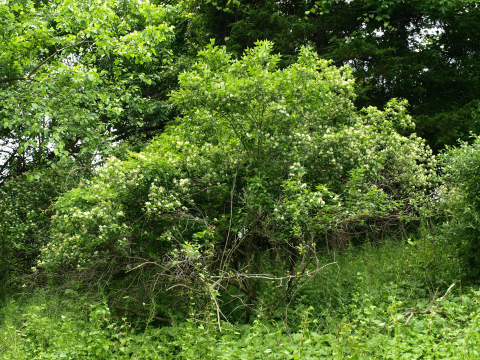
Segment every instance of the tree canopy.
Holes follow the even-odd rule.
[[[294,61],[301,46],[311,46],[325,59],[332,59],[337,66],[348,65],[352,67],[357,84],[357,108],[374,105],[381,109],[393,98],[407,99],[416,122],[418,134],[425,138],[435,151],[443,149],[445,145],[456,145],[458,138],[469,142],[469,131],[478,132],[478,116],[479,80],[479,50],[480,16],[478,1],[360,1],[258,1],[254,0],[237,2],[222,0],[205,2],[200,6],[198,19],[193,28],[199,42],[206,43],[211,36],[238,56],[258,39],[267,39],[275,42],[275,52],[282,53],[284,66]]]
[[[0,137],[2,156],[0,183],[10,176],[20,174],[35,167],[73,161],[88,167],[94,156],[106,154],[114,142],[130,137],[134,134],[162,129],[172,110],[162,102],[161,90],[151,92],[158,80],[158,73],[167,73],[166,68],[171,67],[174,35],[174,25],[180,16],[180,11],[176,6],[150,4],[146,2],[128,1],[66,1],[49,2],[19,1],[3,2],[0,6],[1,51],[0,56]]]

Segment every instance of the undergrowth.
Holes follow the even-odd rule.
[[[269,317],[267,310],[248,325],[223,323],[221,333],[216,325],[212,313],[212,323],[185,321],[163,327],[152,321],[123,316],[115,312],[104,302],[91,302],[88,297],[69,290],[60,295],[55,295],[47,289],[39,290],[27,297],[12,297],[6,301],[1,311],[0,340],[0,358],[7,360],[62,359],[445,359],[472,359],[480,357],[480,292],[478,288],[461,286],[462,271],[453,248],[432,242],[428,234],[423,234],[421,240],[391,241],[380,246],[371,244],[337,253],[332,252],[320,256],[323,262],[335,260],[338,264],[329,267],[313,280],[303,285],[295,296],[288,300]]]

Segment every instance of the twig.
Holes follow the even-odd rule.
[[[166,289],[165,291],[169,291],[173,289],[174,288],[179,287],[183,287],[188,289],[192,291],[201,293],[201,291],[194,289],[186,285],[182,284],[178,284],[174,285]]]
[[[249,291],[245,287],[241,285],[240,281],[237,280],[239,279],[233,279],[229,278],[231,279],[223,279],[223,281],[227,281],[227,284],[232,285],[238,288],[238,289],[246,294],[249,294]],[[258,299],[258,296],[254,294],[253,293],[251,297],[253,300],[260,301],[261,301],[259,297]]]
[[[145,318],[149,318],[162,322],[166,322],[170,323],[171,321],[171,319],[162,318],[155,316],[151,316],[147,314],[144,314],[140,313],[133,309],[119,306],[117,305],[115,305],[115,309],[120,310],[128,311],[135,315],[136,316]]]
[[[162,268],[166,268],[165,267],[155,262],[147,261],[149,262],[145,262],[137,266],[126,271],[124,272],[128,273],[133,271],[146,265],[152,264]]]
[[[215,294],[212,293],[211,296],[213,299],[215,303],[216,307],[217,320],[219,331],[220,332],[222,332],[221,324],[220,311],[220,307],[216,298]]]
[[[452,284],[447,290],[444,296],[442,297],[437,305],[434,310],[436,310],[440,304],[445,298],[449,293],[451,289],[456,285],[454,284]]]
[[[437,288],[436,293],[435,291],[434,297],[433,297],[431,302],[429,306],[429,308],[430,310],[435,300],[437,295],[440,288]]]
[[[266,321],[268,321],[273,315],[276,310],[280,305],[283,301],[296,286],[300,278],[297,278],[297,279],[293,285],[285,292],[280,300],[277,304],[271,311],[271,312]],[[305,267],[304,270],[302,271],[302,275],[305,271]],[[308,264],[307,265],[308,267]]]
[[[230,195],[231,195],[230,204],[230,215],[229,226],[227,235],[224,249],[222,253],[222,257],[220,263],[220,269],[222,269],[223,265],[223,259],[226,252],[227,246],[229,242],[230,232],[231,232],[231,228],[233,217],[233,200],[235,187],[236,183],[236,179],[238,174],[238,169],[237,167],[235,176],[233,182],[232,189]]]
[[[87,42],[87,40],[83,40],[79,42],[71,45],[66,46],[61,49],[56,51],[45,59],[32,70],[26,77],[28,79],[30,79],[33,74],[42,66],[52,58],[62,51],[67,49],[73,47],[77,46],[85,42]]]
[[[29,81],[34,81],[38,82],[38,80],[30,77],[35,73],[47,62],[61,52],[69,48],[77,46],[83,43],[87,42],[87,40],[83,40],[79,42],[71,45],[66,46],[63,48],[59,50],[57,50],[52,54],[38,64],[27,76],[23,77],[12,77],[1,79],[0,78],[0,83],[8,82],[16,80]]]

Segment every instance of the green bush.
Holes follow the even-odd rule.
[[[463,143],[458,148],[452,148],[440,157],[443,168],[443,185],[438,191],[438,199],[439,207],[443,212],[444,217],[443,230],[439,237],[441,241],[454,243],[461,254],[462,266],[465,270],[465,275],[469,281],[478,282],[480,274],[480,264],[478,260],[480,252],[480,138],[475,137],[473,144]]]
[[[372,107],[357,112],[353,104],[354,90],[349,67],[336,68],[307,48],[301,48],[297,62],[281,70],[278,65],[279,56],[272,53],[272,43],[260,42],[236,61],[225,49],[211,45],[199,52],[198,61],[191,70],[179,76],[180,89],[171,95],[172,102],[181,109],[182,117],[177,124],[172,124],[141,153],[131,154],[127,160],[111,159],[92,178],[58,199],[55,205],[49,242],[42,247],[37,269],[48,271],[69,267],[86,270],[99,258],[127,258],[132,272],[151,270],[162,298],[173,298],[172,304],[195,302],[197,315],[214,306],[220,307],[217,321],[250,321],[253,310],[271,308],[292,290],[297,278],[309,271],[318,271],[322,264],[312,269],[317,249],[322,247],[328,237],[329,247],[341,248],[351,241],[345,234],[362,232],[380,238],[385,228],[399,226],[418,219],[421,207],[430,200],[425,196],[432,184],[434,158],[422,140],[413,134],[414,125],[403,102],[394,99],[381,111]],[[231,303],[239,310],[229,316],[221,316],[224,303]],[[278,289],[259,302],[257,294],[267,289]],[[229,300],[217,301],[217,296],[235,295]],[[195,301],[189,301],[190,291],[196,296]]]
[[[441,302],[439,309],[448,314],[446,320],[437,314],[415,315],[406,327],[399,299],[391,299],[391,306],[382,314],[364,316],[367,308],[374,309],[373,303],[360,309],[351,309],[349,314],[330,331],[322,330],[319,326],[319,320],[311,315],[311,309],[305,309],[299,316],[300,323],[294,332],[281,322],[266,322],[256,321],[250,325],[244,325],[234,328],[223,323],[223,331],[219,332],[214,326],[188,322],[165,328],[137,328],[123,319],[109,320],[110,312],[104,304],[93,304],[87,316],[61,311],[55,315],[48,312],[48,306],[40,304],[22,307],[21,326],[11,321],[4,322],[0,330],[0,355],[4,360],[35,359],[256,359],[469,359],[477,358],[480,351],[480,309],[477,301],[480,292],[472,290],[462,296],[451,296]],[[419,309],[428,308],[428,300],[417,304]],[[12,302],[5,310],[10,311],[14,309]]]

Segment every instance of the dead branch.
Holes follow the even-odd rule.
[[[442,297],[437,305],[434,310],[436,310],[440,304],[445,298],[449,293],[451,289],[456,285],[454,284],[452,284],[447,290],[444,296]]]
[[[182,284],[178,284],[174,285],[166,289],[165,291],[169,291],[177,287],[181,287],[185,288],[194,292],[203,293],[200,290],[194,289],[186,285]]]
[[[446,297],[449,293],[451,289],[456,285],[452,284],[447,290],[443,297],[441,298],[436,306],[433,310],[431,308],[438,292],[438,288],[428,310],[420,311],[419,311],[415,308],[411,309],[407,309],[407,313],[403,316],[405,317],[409,317],[404,325],[404,327],[408,326],[408,324],[413,317],[414,315],[421,314],[430,314],[435,313],[440,315],[445,318],[447,318],[448,317],[446,313],[437,309],[440,304]]]
[[[162,268],[166,268],[165,267],[157,263],[158,262],[147,261],[126,271],[126,273],[128,273],[138,269],[144,266],[149,265],[154,265]]]
[[[240,281],[237,279],[221,279],[227,281],[229,285],[232,285],[238,288],[238,289],[246,294],[249,294],[249,291],[245,287],[241,285]],[[252,299],[257,301],[261,301],[259,297],[254,294],[252,295]]]
[[[247,279],[261,279],[275,281],[291,280],[292,279],[304,277],[311,277],[326,267],[332,265],[337,264],[337,262],[333,262],[325,265],[312,271],[307,271],[303,273],[296,275],[290,275],[282,277],[276,277],[272,275],[268,274],[241,274],[241,277]],[[238,278],[238,275],[232,275],[230,276],[212,276],[212,278],[221,279],[229,279]]]
[[[133,309],[125,307],[122,307],[115,304],[115,309],[120,310],[128,311],[129,312],[136,316],[144,318],[153,319],[161,322],[165,322],[170,323],[171,321],[171,319],[162,318],[155,316],[151,316],[148,314],[144,314],[140,313]]]

